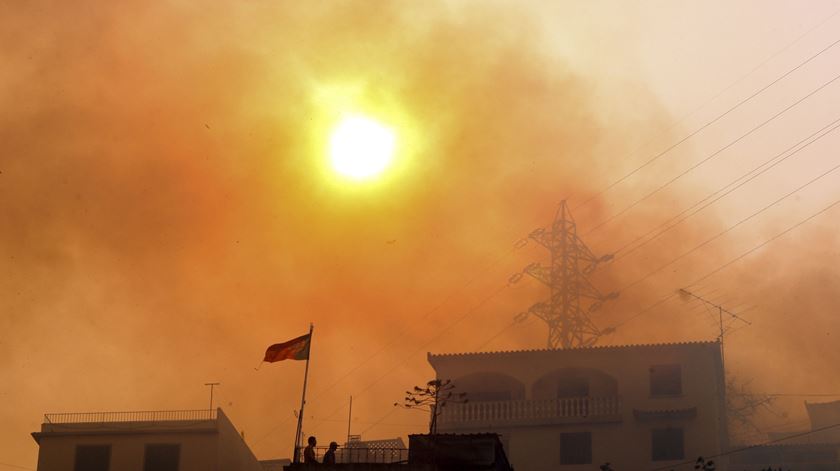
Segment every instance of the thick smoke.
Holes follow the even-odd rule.
[[[509,253],[515,241],[549,220],[561,197],[579,203],[642,160],[648,135],[668,139],[661,129],[670,119],[646,91],[594,79],[554,55],[533,14],[516,9],[379,2],[332,2],[324,5],[266,2],[158,5],[86,1],[5,3],[0,8],[0,145],[0,260],[0,367],[6,380],[0,388],[2,407],[2,460],[31,464],[38,449],[26,434],[37,429],[43,411],[136,410],[206,407],[204,382],[220,379],[219,399],[260,457],[287,456],[294,427],[292,412],[298,405],[302,364],[286,362],[253,370],[267,345],[302,334],[313,321],[316,327],[306,431],[341,442],[347,395],[356,394],[353,431],[381,437],[422,430],[425,417],[399,411],[372,428],[405,389],[430,377],[424,351],[476,349],[543,293],[535,283],[515,285],[482,305],[484,298],[542,252],[532,247]],[[358,188],[334,183],[323,172],[320,134],[312,131],[327,104],[319,92],[349,89],[375,107],[397,109],[416,146],[409,161],[383,182]],[[658,223],[697,188],[674,192],[592,235],[593,250],[604,252]],[[608,267],[597,276],[604,289],[631,281],[689,247],[685,228],[660,243],[639,262]],[[614,341],[660,341],[711,338],[695,323],[638,322],[637,328]],[[653,279],[597,320],[604,324],[619,321],[667,291]],[[514,328],[485,348],[530,348],[543,346],[543,326]],[[582,229],[609,215],[600,198],[579,212]],[[672,167],[666,162],[630,186],[638,192]],[[744,355],[742,365],[761,360]]]

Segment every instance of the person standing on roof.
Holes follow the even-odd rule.
[[[338,446],[334,441],[330,443],[328,451],[327,450],[325,454],[322,461],[323,464],[336,464],[336,458],[335,453]]]
[[[312,436],[309,436],[307,442],[308,440],[308,445],[304,448],[303,459],[304,464],[319,464],[316,458],[315,447],[317,443],[316,437]]]

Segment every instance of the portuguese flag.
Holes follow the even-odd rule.
[[[311,333],[296,338],[286,342],[272,345],[265,352],[264,362],[275,362],[285,360],[308,360],[309,356],[310,348]]]

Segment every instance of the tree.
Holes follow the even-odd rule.
[[[731,434],[744,436],[749,433],[763,433],[753,420],[759,409],[764,408],[772,412],[771,406],[775,397],[766,394],[753,392],[749,381],[741,380],[737,377],[727,375],[726,386],[726,411]]]
[[[466,393],[456,393],[453,391],[454,387],[450,379],[436,379],[428,381],[425,387],[414,386],[413,391],[406,391],[406,396],[403,404],[394,403],[394,407],[403,407],[407,409],[417,409],[429,411],[431,415],[430,424],[430,434],[436,434],[437,428],[437,419],[442,412],[444,407],[450,403],[467,403]]]

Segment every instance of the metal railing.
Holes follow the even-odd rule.
[[[217,415],[216,410],[204,409],[202,410],[186,410],[150,411],[104,412],[64,413],[49,413],[44,415],[44,424],[67,424],[100,423],[144,422],[189,421],[216,420]]]
[[[484,422],[489,421],[525,421],[547,419],[585,419],[620,415],[619,399],[616,395],[608,397],[577,397],[535,400],[492,401],[482,402],[470,402],[462,404],[448,404],[439,418],[440,423]]]
[[[400,463],[408,461],[408,449],[404,448],[360,448],[352,447],[339,447],[335,452],[336,463]],[[315,447],[315,453],[318,463],[322,463],[324,455],[329,447]],[[304,462],[303,454],[305,449],[301,447],[298,451],[298,456],[300,464]]]

